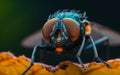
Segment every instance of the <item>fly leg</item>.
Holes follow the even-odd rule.
[[[35,57],[34,59],[35,53],[38,47],[40,47],[42,49],[46,49],[48,47],[41,45],[36,45],[33,50],[31,57],[31,61],[30,66],[20,75],[25,75],[28,70],[30,70],[30,68],[34,65],[34,61]]]
[[[96,62],[102,62],[104,64],[109,68],[111,68],[111,66],[99,57],[97,51],[95,44],[91,35],[88,35],[89,39],[90,38],[94,52],[94,57]]]
[[[83,40],[81,46],[78,51],[76,55],[77,58],[79,63],[80,63],[83,69],[87,69],[86,68],[81,60],[80,56],[82,51],[84,47],[85,41],[85,37],[83,37]]]
[[[108,44],[108,37],[104,37],[102,38],[101,38],[97,40],[94,41],[95,45],[101,44],[102,43],[106,41],[108,47],[109,42]],[[91,44],[87,45],[88,46],[84,49],[89,49],[94,45],[90,43]]]
[[[95,45],[100,45],[98,44],[104,43],[104,44],[106,47],[107,54],[106,55],[106,59],[109,59],[110,54],[109,53],[109,38],[107,37],[103,37],[99,39],[94,41]],[[93,48],[92,47],[93,45],[91,43],[89,44],[84,48],[87,49]]]

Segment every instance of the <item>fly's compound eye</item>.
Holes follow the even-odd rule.
[[[44,37],[47,41],[50,41],[50,35],[52,31],[54,25],[57,21],[58,19],[57,18],[53,18],[53,19],[47,21],[44,25],[42,29],[42,33]]]
[[[92,28],[91,29],[92,24],[88,21],[87,20],[83,20],[82,22],[85,27],[85,35],[87,35],[91,34]]]
[[[68,18],[64,18],[63,21],[64,24],[67,30],[69,36],[72,42],[73,41],[74,41],[78,39],[80,35],[80,27],[78,23],[72,19]]]

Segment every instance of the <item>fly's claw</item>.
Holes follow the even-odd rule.
[[[83,70],[86,70],[86,66],[82,64],[81,65]]]
[[[111,69],[112,67],[106,62],[100,58],[98,57],[96,57],[95,60],[97,62],[101,62],[106,65],[107,68]]]
[[[107,62],[106,64],[107,68],[112,69],[112,68]]]

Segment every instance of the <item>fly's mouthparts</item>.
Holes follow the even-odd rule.
[[[63,52],[63,48],[61,47],[56,47],[56,48],[55,52],[59,54]]]
[[[56,48],[55,52],[59,54],[63,52],[63,48],[61,43],[59,42],[61,41],[57,41]]]

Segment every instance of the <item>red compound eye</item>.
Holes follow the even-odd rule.
[[[58,19],[59,18],[54,18],[52,19],[47,21],[44,25],[42,29],[42,33],[46,40],[49,41],[50,41],[50,34],[52,31],[53,26],[54,26]]]
[[[73,41],[77,40],[80,34],[80,28],[77,22],[72,19],[68,18],[64,18],[63,21],[63,22],[66,27],[68,33],[71,40],[72,41]]]

